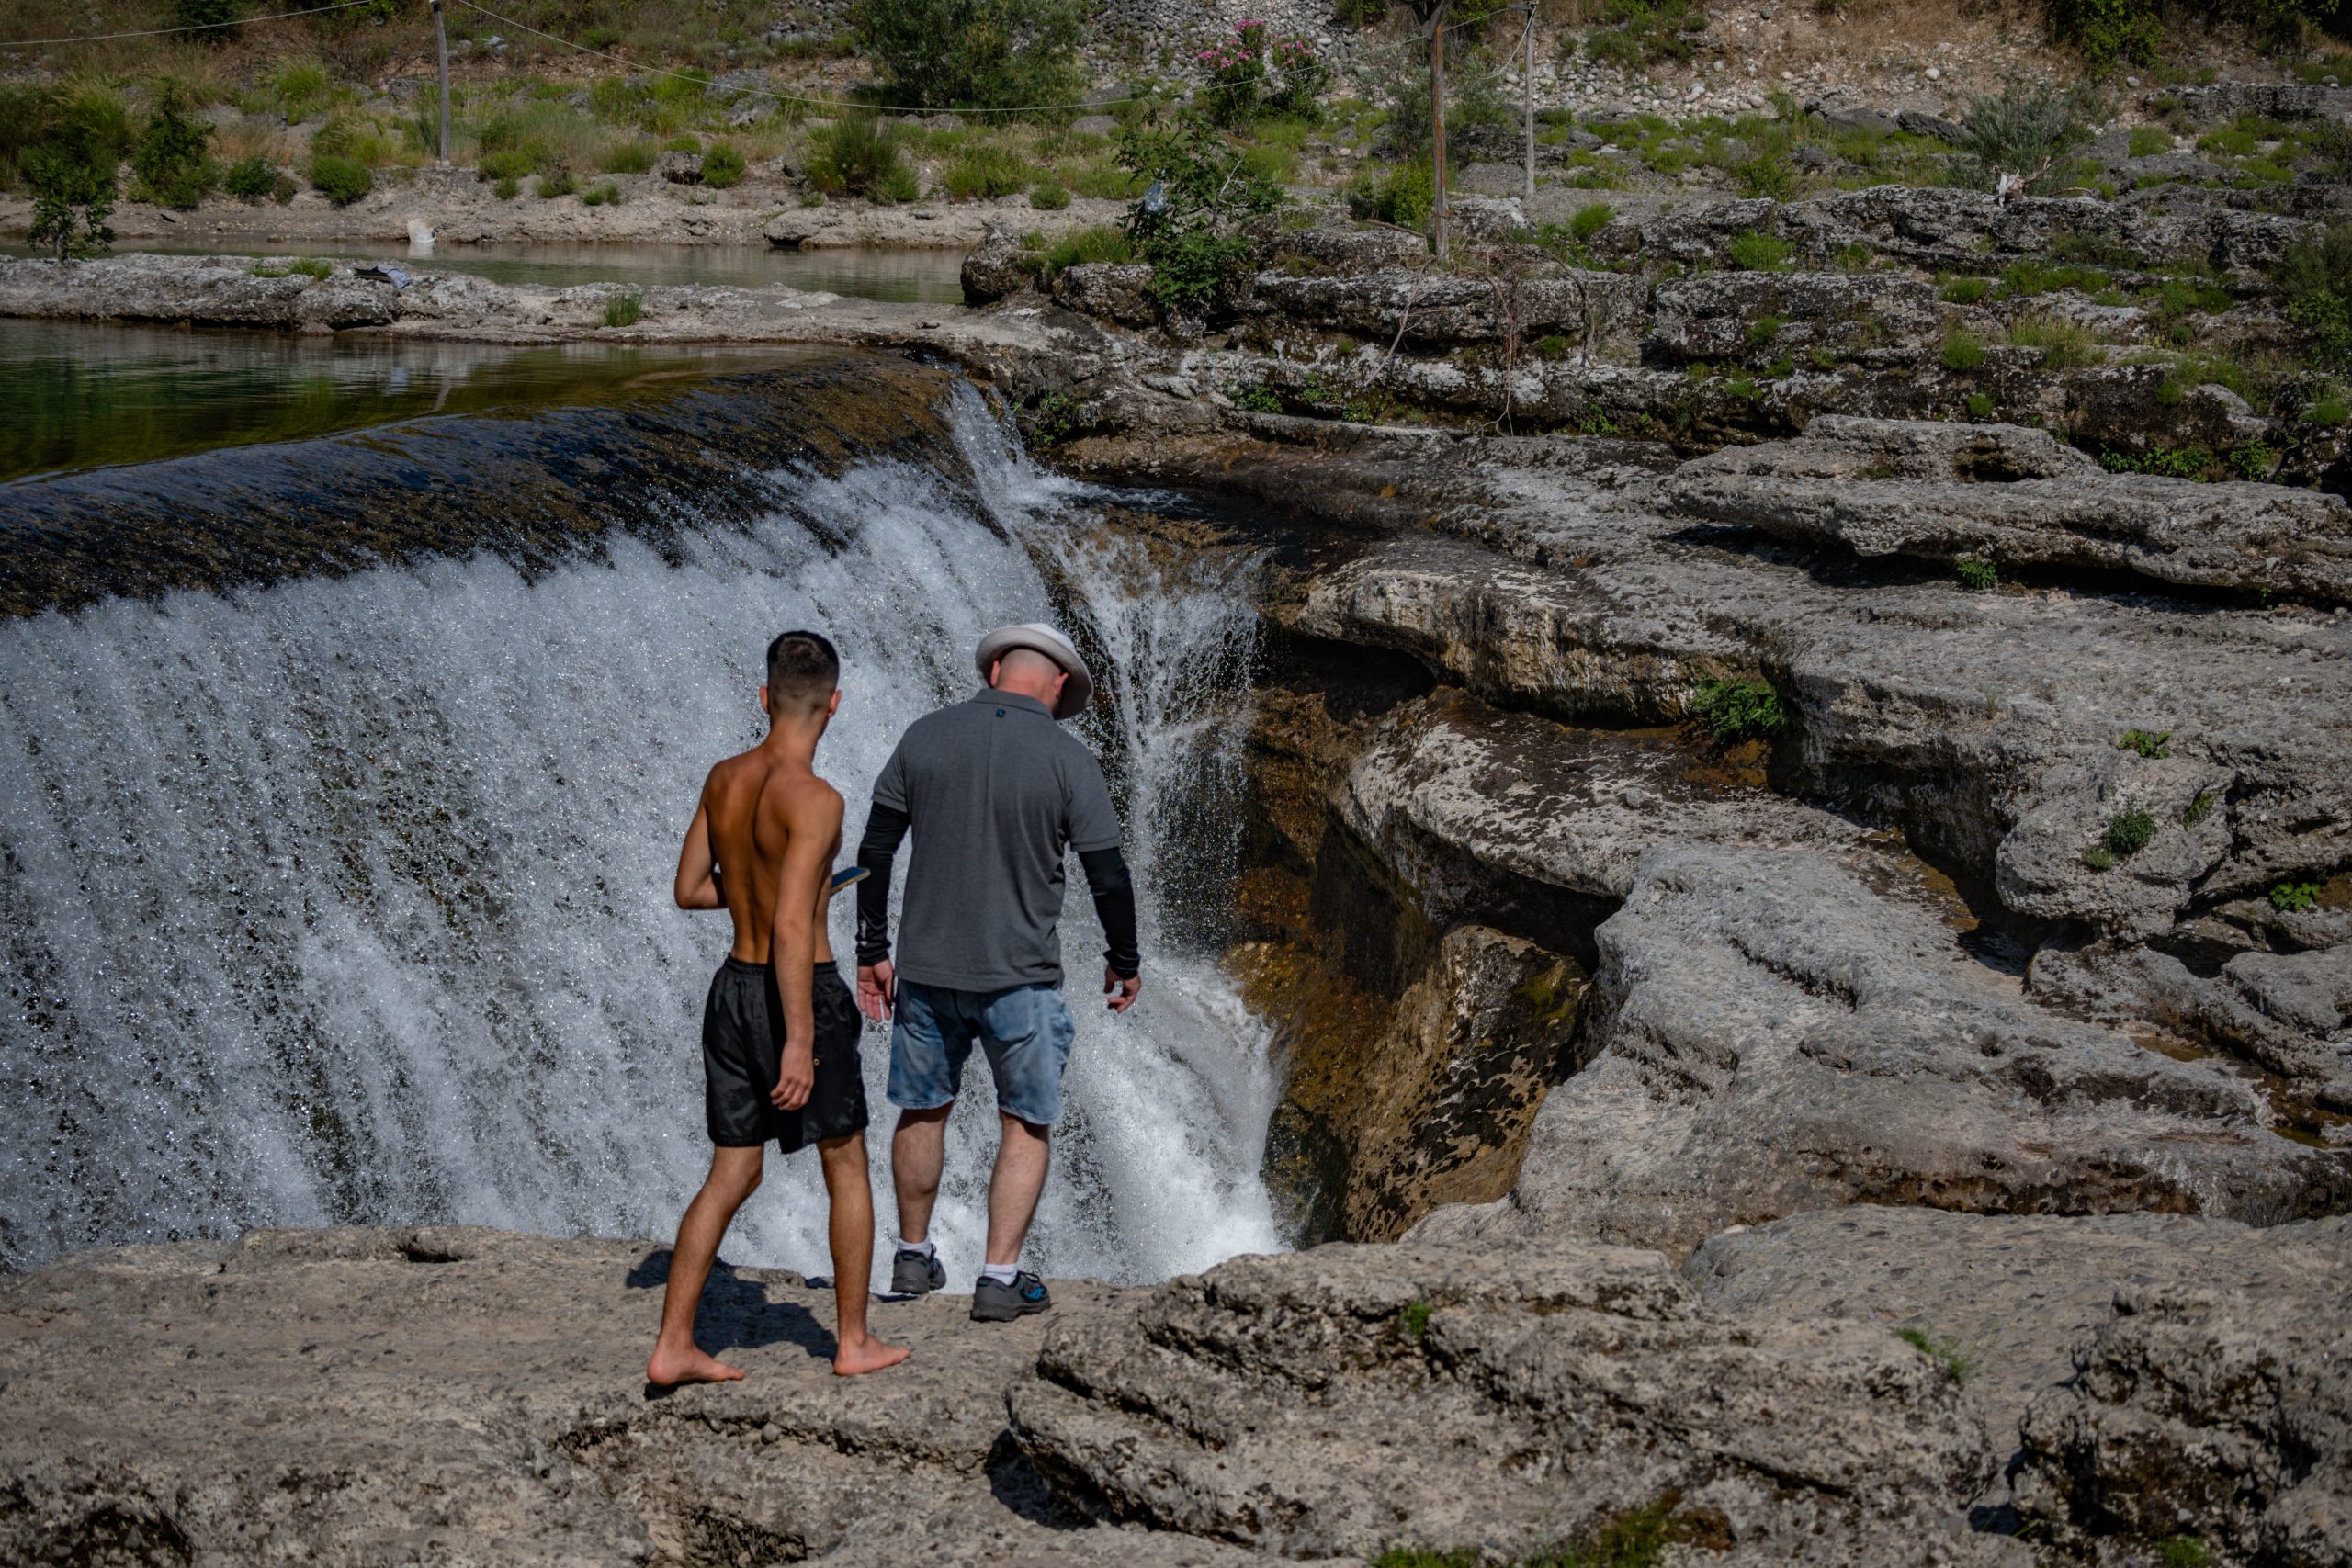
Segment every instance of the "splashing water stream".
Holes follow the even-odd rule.
[[[948,419],[968,483],[897,460],[770,476],[782,502],[748,526],[683,526],[670,559],[630,537],[531,578],[490,553],[222,592],[182,592],[0,624],[0,961],[13,993],[0,1027],[0,1262],[23,1268],[77,1246],[222,1233],[254,1224],[443,1219],[549,1232],[664,1236],[705,1169],[697,1021],[704,986],[728,939],[723,917],[676,912],[666,898],[678,840],[707,763],[758,739],[759,651],[776,629],[812,625],[842,647],[846,697],[818,761],[848,798],[853,840],[871,779],[907,722],[974,687],[967,653],[983,629],[1009,619],[1063,618],[1102,661],[1106,701],[1086,723],[1121,795],[1145,906],[1146,998],[1124,1020],[1091,1004],[1101,942],[1074,866],[1064,937],[1078,1037],[1066,1124],[1029,1258],[1050,1272],[1147,1280],[1281,1245],[1257,1167],[1275,1090],[1264,1035],[1212,958],[1236,847],[1237,746],[1256,636],[1245,561],[1167,566],[1096,522],[1102,497],[1028,465],[968,388]],[[773,1166],[729,1242],[735,1260],[827,1270],[813,1154]],[[982,1072],[955,1118],[935,1235],[954,1263],[978,1265],[994,1113]],[[884,1032],[865,1038],[877,1208],[888,1222]],[[841,899],[831,934],[846,956],[854,911]]]

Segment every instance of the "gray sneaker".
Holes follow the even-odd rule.
[[[1009,1286],[982,1274],[977,1281],[973,1294],[970,1316],[973,1321],[1004,1322],[1047,1310],[1052,1304],[1048,1291],[1037,1275],[1023,1270]]]
[[[930,1254],[901,1248],[895,1252],[890,1293],[905,1296],[918,1296],[941,1290],[946,1282],[945,1271],[935,1252]]]

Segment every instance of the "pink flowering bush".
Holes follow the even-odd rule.
[[[1195,57],[1208,77],[1204,106],[1215,122],[1231,129],[1247,125],[1263,113],[1312,120],[1319,115],[1318,98],[1328,81],[1328,68],[1317,54],[1311,40],[1295,36],[1274,40],[1268,24],[1261,19],[1244,19],[1230,34],[1197,52]]]

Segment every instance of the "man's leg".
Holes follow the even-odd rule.
[[[729,1381],[742,1378],[742,1371],[703,1352],[695,1343],[694,1329],[699,1301],[720,1243],[734,1213],[761,1182],[763,1147],[715,1147],[710,1173],[682,1219],[673,1252],[664,1299],[662,1325],[646,1376],[650,1382],[665,1386],[680,1382]]]
[[[818,1143],[830,1206],[829,1236],[837,1300],[837,1345],[832,1365],[838,1375],[852,1375],[877,1371],[908,1359],[908,1348],[888,1344],[867,1332],[867,1314],[875,1224],[864,1135],[861,1132]]]
[[[986,1260],[989,1266],[1008,1268],[1017,1264],[1050,1167],[1050,1128],[1000,1111],[1001,1142],[989,1185],[989,1220]]]
[[[942,1179],[945,1127],[953,1104],[934,1108],[901,1111],[891,1143],[892,1175],[901,1244],[915,1247],[928,1239],[928,1229]]]

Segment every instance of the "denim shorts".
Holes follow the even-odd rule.
[[[890,1103],[910,1110],[936,1109],[956,1100],[973,1043],[979,1043],[990,1065],[1000,1110],[1035,1125],[1050,1125],[1060,1117],[1062,1078],[1076,1030],[1057,986],[1041,983],[986,993],[932,986],[902,979],[898,982],[887,1094]]]

